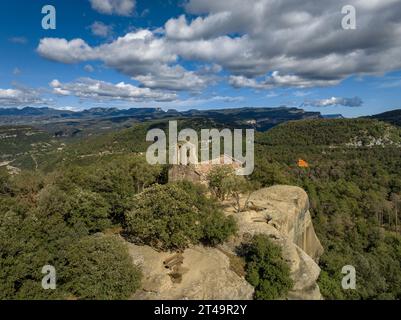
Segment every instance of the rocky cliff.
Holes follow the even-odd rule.
[[[223,246],[232,251],[242,242],[246,241],[252,236],[256,234],[266,234],[277,244],[281,246],[284,258],[289,263],[291,270],[291,275],[294,281],[294,286],[288,297],[290,299],[322,299],[319,288],[316,281],[320,273],[320,269],[317,263],[319,258],[323,252],[323,248],[315,233],[309,210],[309,199],[305,191],[301,188],[289,186],[276,186],[268,188],[262,189],[252,194],[250,201],[249,209],[245,212],[234,214],[239,227],[239,231],[237,237]],[[228,212],[232,209],[228,208]]]
[[[158,252],[147,246],[139,246],[128,244],[134,263],[142,267],[144,275],[142,287],[132,299],[216,299],[228,300],[233,299],[243,300],[252,299],[253,289],[245,280],[241,260],[235,255],[237,247],[251,238],[254,234],[265,234],[282,247],[284,259],[289,263],[294,284],[293,290],[289,294],[288,299],[322,299],[316,280],[321,272],[316,262],[324,251],[314,231],[309,210],[309,202],[307,194],[301,188],[286,186],[276,186],[260,190],[251,195],[249,208],[246,212],[236,213],[228,204],[225,210],[227,215],[233,215],[238,222],[239,230],[237,235],[224,244],[216,248],[208,248],[197,246],[187,249],[181,254]],[[174,266],[175,261],[179,262]]]

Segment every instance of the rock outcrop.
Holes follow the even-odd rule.
[[[265,215],[270,220],[270,224],[275,225],[282,234],[287,236],[290,240],[298,246],[317,262],[323,252],[323,248],[315,233],[309,209],[309,199],[307,193],[301,188],[290,186],[273,186],[273,187],[262,189],[252,194],[250,201],[254,208],[256,207],[260,214]]]
[[[173,268],[166,268],[166,262],[174,258],[174,253],[158,252],[149,247],[127,244],[134,263],[141,266],[144,274],[141,288],[132,299],[193,299],[216,300],[243,300],[252,299],[254,290],[237,268],[233,267],[236,250],[241,244],[249,240],[255,234],[266,234],[276,243],[282,247],[283,257],[290,265],[294,286],[287,299],[322,299],[319,288],[316,282],[321,270],[316,262],[324,251],[315,233],[309,210],[309,201],[306,192],[300,188],[287,186],[275,186],[270,188],[262,189],[252,194],[247,212],[235,213],[231,206],[227,205],[225,211],[227,215],[233,215],[237,221],[239,230],[236,236],[217,248],[207,248],[200,246],[195,246],[184,251],[176,260],[180,262]]]
[[[142,282],[142,289],[137,292],[132,299],[147,300],[178,300],[182,299],[201,300],[248,300],[252,299],[254,289],[244,278],[239,276],[231,269],[230,264],[229,257],[220,250],[215,248],[209,248],[198,246],[188,249],[183,252],[183,262],[177,270],[172,270],[165,267],[163,262],[175,254],[169,253],[158,252],[147,246],[138,246],[130,244],[129,251],[134,261],[134,263],[142,267],[144,275]]]
[[[290,299],[322,299],[319,288],[316,282],[320,273],[320,269],[317,263],[319,258],[323,252],[323,248],[315,233],[309,210],[309,200],[305,191],[301,188],[289,186],[274,186],[274,187],[262,189],[252,194],[248,211],[233,214],[237,221],[239,228],[238,236],[234,239],[224,245],[229,250],[234,251],[237,246],[251,237],[256,234],[266,234],[276,243],[282,247],[283,256],[289,264],[291,269],[291,275],[294,281],[294,286],[288,297]],[[228,208],[227,213],[233,210]]]

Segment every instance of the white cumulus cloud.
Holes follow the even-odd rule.
[[[36,90],[30,88],[22,87],[15,87],[17,88],[1,89],[0,87],[0,107],[15,107],[35,105],[44,105],[49,103],[49,101],[41,97],[40,93]]]
[[[113,15],[113,14],[121,16],[128,16],[132,15],[136,5],[136,1],[134,0],[89,0],[93,9],[100,13],[104,14]]]
[[[81,78],[73,82],[67,83],[62,83],[56,79],[49,84],[55,94],[66,96],[74,96],[79,98],[99,100],[100,101],[114,100],[127,101],[146,101],[150,100],[155,101],[172,101],[178,98],[176,94],[163,92],[146,88],[142,88],[122,82],[116,84],[89,78]]]
[[[191,83],[198,88],[210,83],[197,72],[184,69],[183,61],[221,66],[228,74],[228,80],[233,86],[268,90],[275,87],[294,87],[303,88],[335,85],[352,76],[378,75],[401,69],[401,1],[391,0],[376,1],[352,0],[306,0],[302,1],[288,0],[284,1],[272,0],[190,0],[185,3],[186,14],[169,19],[158,32],[147,29],[131,32],[108,43],[98,46],[90,46],[82,39],[59,39],[45,38],[40,41],[38,51],[43,57],[65,63],[99,60],[114,69],[141,81],[144,86],[179,90],[179,86],[186,90],[185,83]],[[357,30],[343,30],[341,24],[342,18],[341,9],[345,5],[354,5],[357,10]],[[92,5],[105,12],[112,13],[125,1],[92,1]],[[183,81],[179,82],[176,75],[181,73]]]
[[[93,35],[106,38],[110,36],[111,35],[113,31],[113,27],[109,25],[104,24],[103,22],[95,21],[90,27],[91,31]]]

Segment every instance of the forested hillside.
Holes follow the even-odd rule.
[[[401,126],[401,111],[400,109],[398,110],[394,110],[386,112],[372,116],[370,118],[379,120],[390,123],[394,125]]]
[[[148,129],[156,127],[166,128],[169,122],[157,120],[135,125],[131,128],[71,141],[62,146],[41,133],[30,136],[23,131],[24,138],[9,144],[12,152],[21,145],[21,155],[15,154],[22,173],[10,176],[5,166],[0,167],[0,240],[1,258],[2,298],[64,298],[79,299],[102,298],[110,299],[130,297],[139,285],[140,271],[129,263],[126,249],[118,236],[123,228],[128,239],[160,248],[183,248],[192,243],[217,244],[235,232],[235,225],[221,215],[216,202],[205,197],[205,191],[190,185],[167,185],[167,167],[147,165],[143,153],[149,144],[144,140]],[[256,166],[251,179],[255,185],[268,186],[279,184],[298,185],[309,193],[314,224],[325,251],[320,261],[321,269],[320,286],[325,299],[396,299],[401,297],[401,227],[398,213],[401,208],[401,164],[400,129],[380,121],[364,119],[351,120],[347,119],[329,120],[318,119],[289,122],[257,135],[255,148]],[[40,290],[41,267],[50,262],[60,270],[60,290],[55,297]],[[341,268],[346,265],[354,265],[357,271],[357,290],[344,291],[341,287]],[[202,118],[180,119],[179,128],[191,127],[196,129],[223,126],[219,122]],[[186,200],[174,211],[168,210],[168,206],[176,200],[176,196]],[[188,228],[199,214],[203,217],[195,228]],[[96,270],[90,279],[84,278],[87,268]],[[167,225],[178,231],[170,236],[165,229]],[[49,143],[48,148],[32,148],[42,143]],[[85,287],[76,284],[82,276]],[[33,157],[36,163],[22,161]],[[300,159],[308,166],[298,167]]]
[[[309,193],[315,228],[326,251],[320,262],[322,270],[320,284],[323,295],[329,299],[372,299],[376,298],[395,299],[401,297],[401,228],[398,213],[401,207],[401,163],[400,130],[387,124],[371,120],[321,120],[292,122],[284,124],[258,136],[256,151],[256,169],[252,178],[263,185],[282,184],[294,184],[302,187]],[[357,272],[357,290],[344,291],[341,287],[341,268],[346,265],[353,265]],[[301,168],[297,164],[300,158],[310,166]]]

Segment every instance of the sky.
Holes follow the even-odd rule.
[[[34,0],[2,0],[0,6],[0,107],[48,107],[72,110],[80,110],[95,107],[131,108],[136,107],[157,107],[180,110],[243,107],[297,107],[326,114],[341,114],[350,117],[375,114],[401,108],[401,0],[303,0],[185,0]],[[42,28],[42,7],[51,5],[56,9],[55,30]],[[351,16],[341,12],[344,5],[355,7],[355,29],[343,28],[343,19]]]

